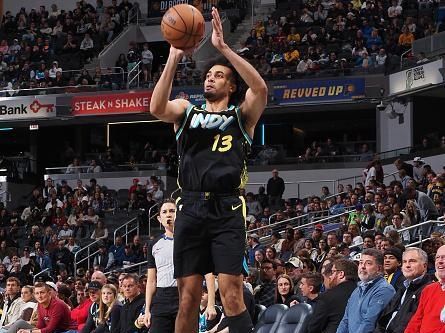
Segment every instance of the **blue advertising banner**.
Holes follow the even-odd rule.
[[[275,102],[281,105],[292,104],[309,104],[342,101],[349,101],[358,98],[364,97],[365,93],[365,78],[346,78],[344,79],[333,79],[311,80],[303,80],[283,82],[276,82],[271,86],[273,86]]]
[[[195,105],[200,105],[205,103],[205,100],[203,94],[203,87],[190,87],[180,88],[176,87],[172,89],[172,90],[170,98],[171,100],[180,98],[188,100],[191,103]]]

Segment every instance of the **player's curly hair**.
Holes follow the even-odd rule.
[[[231,94],[229,100],[229,104],[233,105],[238,106],[243,102],[245,95],[246,89],[246,85],[232,64],[223,56],[219,56],[213,59],[212,59],[204,66],[202,76],[202,81],[204,82],[206,78],[207,73],[212,67],[216,65],[220,65],[226,67],[230,69],[232,73],[232,75],[230,79],[235,86],[236,86],[236,90]]]

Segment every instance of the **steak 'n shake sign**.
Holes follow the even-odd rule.
[[[103,115],[129,113],[138,113],[149,112],[149,108],[151,97],[151,91],[145,91],[143,92],[96,95],[76,96],[73,97],[71,102],[72,114],[76,116],[85,115]]]

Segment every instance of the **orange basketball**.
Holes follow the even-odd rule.
[[[204,19],[200,11],[191,5],[185,4],[180,4],[170,8],[163,16],[161,24],[161,31],[165,40],[169,42],[173,47],[180,49],[186,49],[191,48],[199,44],[204,35],[205,23]]]

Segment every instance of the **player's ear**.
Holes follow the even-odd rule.
[[[162,224],[160,216],[158,214],[157,218],[160,224],[161,223]]]

